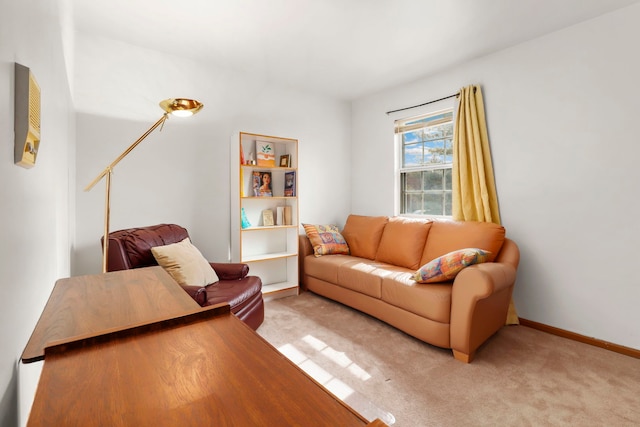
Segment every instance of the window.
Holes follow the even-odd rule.
[[[398,139],[401,152],[400,177],[400,214],[439,216],[452,216],[452,172],[453,150],[452,142],[453,134],[453,109],[446,110],[396,122],[396,135]]]

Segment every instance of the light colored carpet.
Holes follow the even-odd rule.
[[[640,426],[640,360],[555,336],[523,326],[505,326],[479,350],[473,363],[465,364],[455,360],[450,351],[423,343],[367,315],[309,292],[299,295],[266,302],[264,322],[257,332],[279,350],[345,402],[370,420],[378,418],[395,427],[445,426]]]

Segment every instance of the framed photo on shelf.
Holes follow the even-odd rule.
[[[295,171],[285,172],[284,189],[284,197],[296,197],[296,180]]]
[[[291,166],[291,155],[289,154],[284,155],[280,156],[280,167],[285,167],[287,168]]]
[[[275,147],[273,143],[265,141],[256,141],[256,150],[257,164],[258,166],[275,167]]]
[[[263,222],[263,226],[273,226],[274,224],[274,220],[273,211],[269,209],[266,209],[262,211]]]

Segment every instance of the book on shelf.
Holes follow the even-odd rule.
[[[276,164],[275,159],[275,146],[273,143],[265,141],[256,141],[256,152],[257,164],[258,166],[275,167]]]
[[[273,226],[274,222],[273,211],[269,209],[266,209],[262,211],[263,221],[263,225],[266,226]]]
[[[276,209],[276,225],[280,226],[283,225],[284,225],[284,206],[278,206]]]
[[[242,168],[240,168],[240,181],[242,184],[240,187],[240,195],[241,197],[245,197],[245,193],[244,176],[244,172]]]
[[[258,171],[253,171],[251,177],[251,195],[256,197],[260,195],[259,194],[261,182],[260,172]]]
[[[267,171],[253,171],[251,183],[252,187],[252,195],[256,197],[273,197],[272,186],[272,176],[271,172]]]
[[[284,225],[292,225],[292,210],[291,206],[285,206],[284,209]]]
[[[296,180],[295,171],[285,172],[284,189],[284,197],[296,197]]]

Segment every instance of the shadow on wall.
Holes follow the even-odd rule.
[[[157,130],[116,167],[111,184],[110,231],[164,223],[178,223],[202,240],[198,247],[212,259],[228,259],[229,211],[229,144],[231,131],[214,129],[204,113],[208,109],[187,120],[171,119],[161,131]],[[76,159],[76,208],[75,239],[70,273],[74,276],[100,273],[102,257],[100,239],[103,231],[106,181],[102,180],[88,192],[83,189],[112,161],[149,127],[152,122],[122,119],[80,112],[76,117],[77,140]],[[205,236],[215,236],[206,241]]]
[[[98,236],[96,245],[79,245],[75,247],[71,261],[71,275],[74,276],[90,274],[100,274],[102,270],[102,253],[100,244],[100,239]]]
[[[18,427],[18,402],[17,371],[17,366],[14,366],[12,372],[11,378],[0,401],[0,426],[5,427]]]

